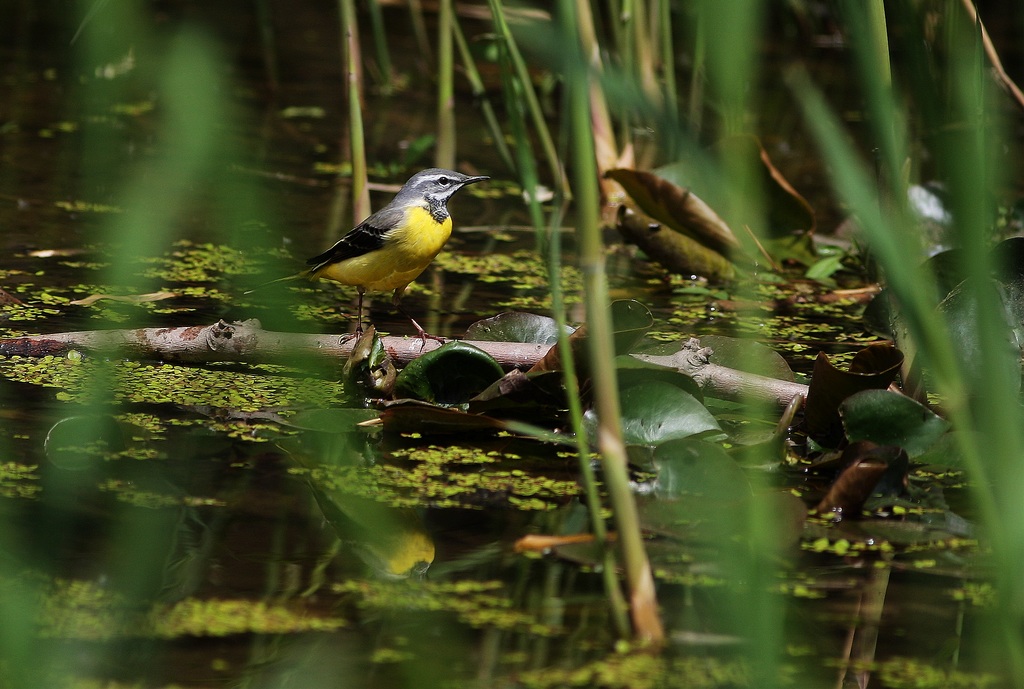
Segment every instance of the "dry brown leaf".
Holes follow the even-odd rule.
[[[690,191],[649,172],[620,168],[607,172],[608,176],[620,183],[640,210],[661,223],[692,238],[702,245],[726,256],[741,246],[735,234],[725,221],[706,203]]]
[[[558,546],[581,543],[589,543],[594,541],[594,536],[591,534],[578,534],[562,536],[534,534],[530,534],[522,537],[517,540],[514,545],[514,551],[518,553],[531,551],[540,552],[545,551]],[[613,535],[609,534],[609,540],[613,540]]]

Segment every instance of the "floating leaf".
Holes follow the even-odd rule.
[[[681,387],[659,380],[629,386],[621,391],[622,424],[624,439],[627,444],[653,446],[667,441],[704,433],[715,433],[719,438],[724,435],[715,419],[699,400]]]
[[[505,428],[500,420],[481,414],[468,413],[454,408],[439,407],[415,400],[398,400],[385,404],[379,415],[384,431],[398,433],[426,433],[433,434],[464,433],[478,431],[491,431]]]
[[[842,371],[833,366],[824,353],[819,353],[815,363],[807,398],[805,416],[808,433],[817,442],[827,447],[834,447],[842,440],[843,430],[839,414],[839,405],[848,397],[863,390],[872,389],[885,389],[893,382],[903,361],[903,354],[889,343],[877,343],[859,351],[851,362],[848,371]]]
[[[860,516],[863,505],[872,494],[887,471],[902,457],[902,474],[906,472],[906,454],[897,446],[880,446],[870,442],[861,441],[850,445],[844,450],[843,459],[846,465],[815,509],[819,513],[829,512],[852,517]]]
[[[912,459],[925,452],[950,428],[950,424],[919,403],[899,393],[886,390],[866,390],[853,395],[842,403],[839,410],[849,441],[868,440],[880,445],[892,445],[902,447]]]
[[[471,413],[485,413],[499,416],[503,419],[529,420],[549,426],[558,418],[566,407],[565,393],[562,373],[558,371],[533,373],[524,373],[517,370],[513,370],[494,383],[470,401],[467,411]]]
[[[506,312],[474,323],[466,330],[465,339],[482,341],[554,344],[558,337],[557,322],[551,317],[521,312]],[[571,334],[572,329],[567,326],[567,334]]]
[[[461,342],[450,342],[415,359],[398,374],[395,383],[395,397],[404,397],[442,404],[460,404],[465,403],[504,375],[503,369],[490,355],[478,348]]]
[[[1001,342],[1004,346],[998,352],[1002,375],[1018,389],[1020,382],[1020,361],[1024,339],[1024,283],[1017,281],[1004,284],[994,279],[986,279],[982,281],[966,280],[959,285],[938,305],[938,310],[945,316],[951,335],[951,343],[956,351],[968,378],[977,380],[982,377],[981,367],[984,356],[983,340],[993,343]],[[992,323],[989,330],[983,330],[981,316],[979,312],[979,299],[1002,305],[1002,322]]]
[[[745,472],[720,446],[706,441],[692,438],[685,438],[665,442],[658,446],[654,455],[658,473],[656,484],[656,495],[663,498],[685,498],[700,497],[725,501],[735,499],[738,495],[745,498],[751,496],[751,489]]]
[[[953,429],[942,435],[924,452],[915,457],[915,461],[923,465],[943,469],[965,470],[966,464],[963,452],[964,447],[980,448],[986,446],[980,432],[965,430],[957,430]],[[963,433],[970,434],[970,440],[963,440]]]
[[[650,310],[643,304],[636,300],[616,300],[610,305],[616,354],[628,354],[640,342],[654,324],[654,318]]]
[[[713,349],[712,359],[714,363],[734,369],[791,382],[795,380],[794,374],[788,363],[778,352],[764,344],[748,338],[736,338],[714,335],[707,335],[700,338],[701,346]]]
[[[341,434],[359,430],[359,425],[377,418],[379,413],[374,410],[358,408],[324,408],[322,409],[311,409],[301,411],[288,418],[284,423],[288,426],[301,429],[333,434]]]
[[[674,368],[644,361],[631,356],[621,356],[616,358],[617,376],[620,391],[632,386],[657,381],[665,382],[683,389],[697,399],[703,401],[703,396],[700,386],[689,376]]]
[[[617,355],[629,353],[637,343],[641,341],[654,323],[653,316],[648,308],[636,300],[619,300],[611,303],[614,342]],[[586,345],[587,330],[586,326],[581,326],[570,335],[569,341],[579,377],[583,379],[589,378],[589,349]],[[557,371],[562,369],[561,353],[558,347],[552,347],[544,356],[532,366],[529,373],[535,373],[545,371]]]
[[[645,529],[683,540],[692,538],[717,541],[741,532],[752,494],[748,479],[744,471],[719,445],[694,438],[667,441],[655,450],[657,473],[654,496],[638,502],[641,522]]]

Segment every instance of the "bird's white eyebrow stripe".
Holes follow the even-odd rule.
[[[441,173],[437,173],[429,176],[422,177],[417,181],[417,185],[424,182],[433,182],[439,180],[443,178],[451,178],[450,174]]]

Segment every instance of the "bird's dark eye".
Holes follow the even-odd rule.
[[[443,177],[438,178],[437,182],[442,186],[446,186],[450,184],[452,180],[445,176],[441,176]]]

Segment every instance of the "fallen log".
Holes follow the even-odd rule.
[[[220,321],[212,325],[70,332],[0,339],[0,356],[62,356],[73,350],[110,353],[131,358],[154,359],[175,363],[240,362],[259,363],[293,363],[309,355],[341,360],[350,354],[356,339],[350,335],[289,333],[263,330],[259,321],[253,319],[234,323]],[[633,355],[640,360],[677,369],[695,380],[707,396],[725,399],[755,401],[785,407],[797,395],[806,396],[807,386],[744,372],[711,363],[713,349],[701,347],[698,339],[690,338],[676,354],[668,356]],[[528,369],[545,355],[552,345],[545,344],[479,341],[464,341],[490,354],[505,370]],[[438,341],[389,336],[380,339],[396,366],[402,367],[418,357],[441,346]]]

